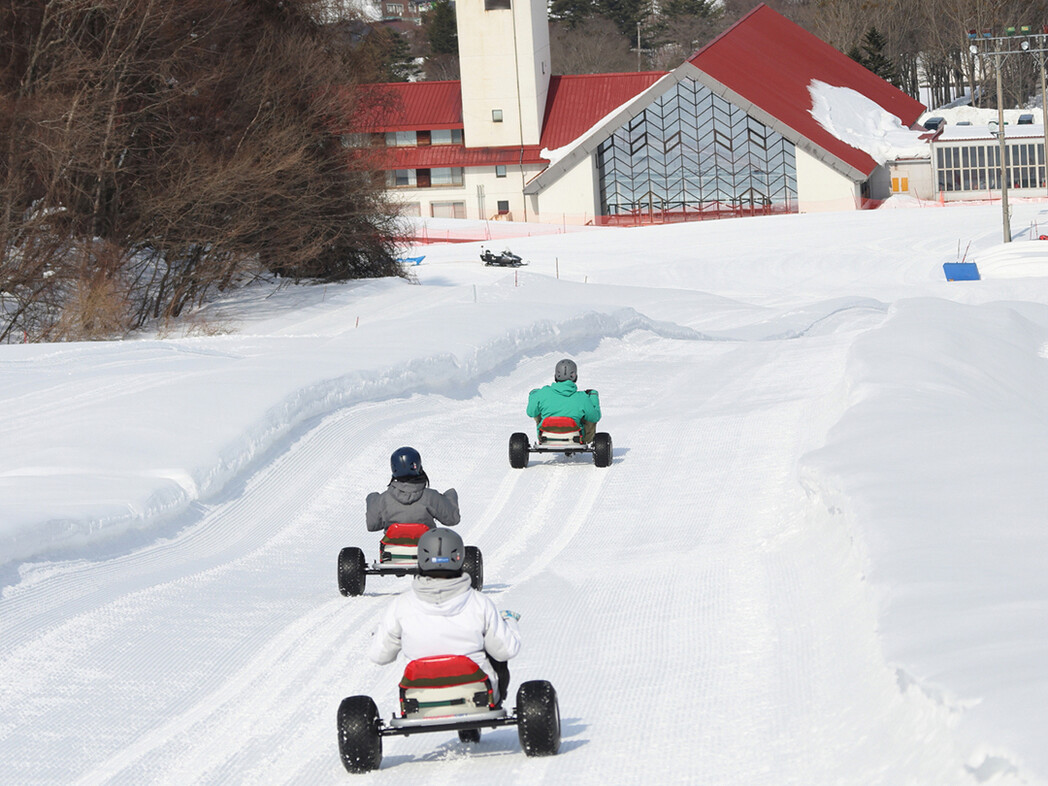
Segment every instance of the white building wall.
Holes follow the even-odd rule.
[[[840,174],[798,147],[796,147],[796,168],[799,212],[804,213],[828,211],[855,210],[860,206],[860,185]]]
[[[536,219],[548,223],[586,224],[593,221],[599,209],[598,204],[599,185],[594,156],[590,155],[583,158],[563,175],[535,196],[531,210],[538,214]]]
[[[475,219],[524,221],[536,219],[526,207],[522,184],[539,172],[541,166],[506,166],[506,177],[498,177],[494,166],[465,168],[462,187],[394,188],[389,192],[395,202],[405,207],[404,215],[419,215],[423,217],[433,217],[435,204],[438,210],[447,210],[449,206],[460,202],[464,218]],[[499,215],[499,200],[509,202],[509,215]],[[417,214],[413,206],[418,205]]]
[[[465,144],[470,147],[509,146],[539,143],[550,75],[549,31],[544,0],[501,0],[510,4],[511,8],[485,8],[486,0],[456,0],[456,8]],[[501,112],[501,122],[493,119],[493,111]]]

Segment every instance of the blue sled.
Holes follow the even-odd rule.
[[[943,269],[947,281],[957,281],[980,280],[980,276],[975,262],[962,262],[958,263],[943,263]]]

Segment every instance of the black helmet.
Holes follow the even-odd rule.
[[[575,362],[569,359],[562,359],[556,364],[555,373],[555,382],[570,380],[576,383],[578,378],[577,371],[577,367]]]
[[[445,528],[435,528],[429,530],[420,537],[417,548],[419,573],[423,575],[444,578],[454,578],[463,574],[465,549],[462,538],[453,530]]]
[[[415,477],[424,475],[420,455],[416,449],[409,447],[401,447],[392,454],[390,459],[393,478]]]

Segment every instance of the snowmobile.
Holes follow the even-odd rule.
[[[379,544],[379,559],[368,566],[362,549],[355,547],[345,547],[339,552],[337,569],[338,585],[341,594],[345,596],[357,596],[363,594],[367,575],[385,575],[404,576],[417,574],[417,546],[419,538],[430,529],[425,523],[394,523],[388,526]],[[464,571],[470,574],[472,588],[479,590],[483,588],[483,557],[480,549],[474,546],[465,546]]]
[[[481,260],[488,266],[518,267],[528,264],[518,255],[514,254],[507,248],[501,254],[495,255],[489,250],[482,247],[480,255]]]
[[[595,433],[592,443],[583,443],[583,430],[577,421],[570,417],[552,416],[544,419],[539,426],[537,438],[533,443],[526,434],[521,432],[513,433],[509,441],[509,457],[511,468],[527,468],[530,453],[559,453],[570,456],[576,453],[592,453],[596,467],[608,467],[612,462],[612,437],[604,431]]]
[[[463,655],[445,655],[414,660],[408,663],[399,685],[400,713],[394,714],[388,722],[381,719],[376,704],[370,696],[358,695],[343,699],[338,709],[337,720],[340,758],[349,773],[362,773],[378,769],[382,761],[382,737],[431,732],[457,732],[460,742],[479,743],[482,729],[516,725],[521,748],[527,756],[555,755],[559,750],[561,733],[559,709],[556,692],[549,682],[542,680],[523,682],[516,693],[516,705],[512,715],[494,701],[491,680],[474,661]]]

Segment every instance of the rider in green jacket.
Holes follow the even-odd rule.
[[[598,391],[594,390],[581,391],[577,389],[577,367],[574,361],[566,358],[556,364],[554,383],[532,390],[529,395],[526,413],[540,424],[544,418],[552,416],[565,416],[573,418],[583,427],[583,442],[589,443],[593,442],[596,426],[601,417]]]

